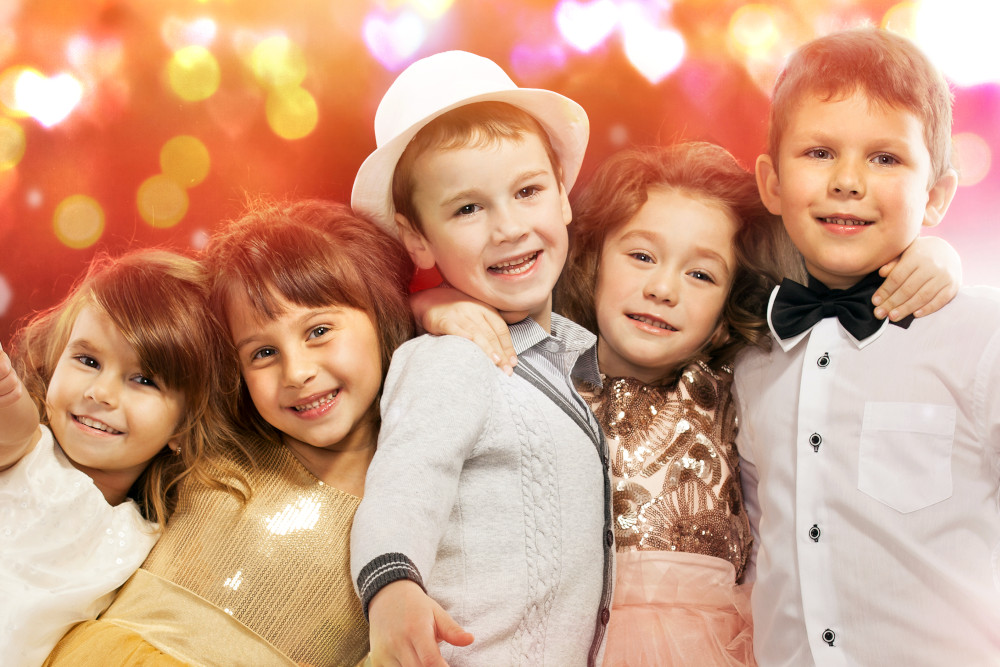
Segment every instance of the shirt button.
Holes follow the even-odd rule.
[[[829,366],[831,362],[830,357],[828,353],[824,353],[822,356],[817,359],[816,364],[821,368],[825,368]]]
[[[605,536],[605,541],[607,546],[610,547],[614,544],[614,535],[612,530],[607,530]]]
[[[823,439],[821,435],[817,433],[813,433],[809,438],[809,444],[814,448],[814,452],[818,452],[819,448],[823,441]]]
[[[607,625],[610,619],[610,610],[606,607],[602,608],[600,616],[601,623],[604,625]]]
[[[816,523],[809,529],[808,534],[811,540],[818,543],[821,535],[821,531]]]
[[[828,628],[823,631],[822,636],[822,640],[830,646],[833,647],[836,638],[836,634],[833,630]]]

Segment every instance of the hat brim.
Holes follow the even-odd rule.
[[[560,163],[562,182],[568,194],[575,182],[580,170],[589,137],[589,120],[581,105],[562,95],[545,89],[517,88],[470,96],[429,114],[372,152],[359,169],[352,189],[351,204],[355,211],[368,217],[396,236],[395,209],[391,193],[393,175],[399,159],[414,136],[433,119],[456,108],[473,103],[488,101],[505,102],[522,109],[538,121],[546,132]]]

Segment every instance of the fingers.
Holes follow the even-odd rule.
[[[15,404],[21,396],[23,389],[23,385],[13,368],[10,359],[0,345],[0,407],[4,407]]]
[[[438,641],[443,641],[455,646],[468,646],[473,642],[474,638],[472,634],[466,631],[448,614],[438,605],[434,612],[434,618],[436,629],[436,636]]]

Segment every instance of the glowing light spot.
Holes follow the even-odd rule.
[[[51,77],[46,77],[36,70],[27,68],[20,72],[14,85],[13,108],[33,118],[46,127],[52,127],[66,118],[80,102],[83,92],[83,87],[73,76],[64,73]]]
[[[218,88],[220,80],[220,68],[215,58],[208,50],[201,46],[188,46],[175,51],[167,66],[168,80],[173,91],[181,98],[188,101],[198,101],[206,99],[215,93]]]
[[[321,504],[310,498],[299,498],[294,505],[288,505],[282,510],[273,516],[264,519],[267,531],[277,535],[286,535],[296,531],[312,529],[318,522]]]
[[[189,200],[185,189],[165,175],[155,175],[145,180],[140,186],[137,193],[137,206],[141,217],[151,226],[161,228],[171,227],[177,224],[186,214],[189,204]]]
[[[9,282],[7,280],[4,275],[0,274],[0,316],[5,316],[10,306],[13,299],[13,292]]]
[[[191,247],[195,250],[200,251],[206,247],[210,239],[210,235],[205,229],[196,229],[191,235],[189,241]]]
[[[571,0],[562,0],[555,10],[555,21],[561,35],[569,44],[579,51],[587,53],[606,40],[618,23],[618,9],[611,0],[593,0],[588,3],[582,3]]]
[[[217,31],[217,24],[212,18],[202,17],[188,22],[173,16],[165,18],[161,28],[161,35],[170,49],[175,51],[184,47],[194,45],[208,47],[215,39]]]
[[[958,133],[953,138],[954,162],[959,170],[959,185],[964,186],[972,186],[983,180],[990,171],[992,158],[990,146],[982,137],[974,133]]]
[[[627,126],[621,123],[617,123],[612,125],[608,132],[608,137],[611,144],[616,147],[623,147],[628,143],[629,137],[629,131]]]
[[[960,86],[971,86],[983,83],[1000,81],[1000,40],[996,39],[995,28],[1000,22],[1000,3],[977,0],[924,0],[918,7],[915,30],[915,40],[933,62],[939,66],[947,77]]]
[[[884,15],[881,22],[881,27],[908,38],[913,39],[915,35],[916,28],[917,12],[918,8],[916,2],[901,2],[891,7]]]
[[[423,21],[415,12],[404,11],[391,20],[385,20],[381,16],[373,15],[366,17],[363,26],[363,37],[369,52],[386,68],[392,70],[400,69],[423,43],[426,37],[426,31]]]
[[[318,121],[318,106],[312,95],[302,88],[295,87],[275,90],[268,96],[265,107],[267,121],[274,132],[279,136],[285,139],[298,139],[306,136],[312,132]]]
[[[210,170],[211,162],[209,152],[203,143],[195,137],[186,135],[179,135],[168,140],[160,151],[160,164],[163,174],[182,186],[188,188],[198,185],[206,178]]]
[[[640,8],[630,4],[622,18],[624,38],[624,48],[626,56],[632,65],[651,83],[655,84],[659,82],[680,65],[686,52],[686,45],[682,35],[672,28],[658,28]]]
[[[10,170],[19,163],[24,154],[26,147],[26,139],[24,131],[19,124],[11,119],[0,117],[0,171]]]
[[[410,4],[423,16],[430,19],[437,19],[444,15],[453,4],[453,0],[411,0]]]
[[[91,197],[84,195],[73,195],[63,200],[56,208],[53,217],[53,226],[56,237],[69,248],[80,249],[93,245],[102,235],[105,224],[105,214],[99,203]]]
[[[8,116],[17,117],[28,117],[27,113],[17,107],[17,103],[15,93],[15,88],[18,80],[22,73],[30,69],[25,66],[12,66],[0,73],[0,110],[4,111]]]
[[[779,34],[776,18],[773,10],[770,6],[758,4],[752,4],[741,7],[733,15],[729,24],[729,37],[731,46],[739,53],[751,57],[762,57],[770,51],[778,40]]]
[[[30,188],[25,194],[25,203],[29,208],[36,209],[40,207],[44,201],[44,196],[42,192],[39,188]]]
[[[274,36],[263,40],[252,50],[250,63],[252,71],[261,85],[269,88],[298,86],[304,80],[307,73],[307,65],[305,55],[297,45],[285,36]]]

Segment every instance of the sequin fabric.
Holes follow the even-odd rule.
[[[261,447],[257,467],[243,470],[251,481],[254,496],[243,510],[229,494],[190,483],[182,488],[181,501],[158,545],[142,567],[201,596],[257,633],[297,663],[315,665],[356,664],[368,651],[368,628],[351,581],[348,552],[351,524],[360,499],[319,481],[306,470],[284,446]]]
[[[734,440],[738,429],[735,407],[731,394],[732,372],[728,368],[717,373],[697,363],[686,367],[674,385],[650,386],[632,378],[606,378],[602,390],[585,386],[580,388],[606,433],[611,456],[614,525],[617,550],[659,550],[688,552],[718,557],[732,562],[738,579],[742,576],[752,539],[739,484],[739,462]]]

